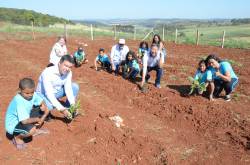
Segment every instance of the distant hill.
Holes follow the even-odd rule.
[[[9,22],[17,24],[26,25],[30,25],[32,20],[33,20],[35,25],[38,26],[46,26],[51,25],[57,23],[62,23],[66,22],[68,24],[75,24],[71,21],[67,20],[63,18],[60,18],[46,14],[39,13],[31,10],[20,9],[6,8],[0,8],[0,21],[5,22]]]
[[[177,27],[181,26],[200,25],[226,25],[231,24],[231,19],[180,19],[176,18],[170,19],[164,19],[153,18],[149,19],[112,19],[104,20],[106,19],[87,20],[83,20],[73,21],[76,22],[84,24],[92,24],[98,26],[105,26],[114,24],[129,25],[133,25],[140,26],[144,27],[151,28],[158,26],[164,25],[169,26],[177,26]]]

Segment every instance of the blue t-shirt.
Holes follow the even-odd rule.
[[[103,63],[107,62],[110,63],[108,56],[105,54],[102,56],[100,54],[96,57],[96,61],[99,61]]]
[[[220,65],[219,70],[221,74],[225,75],[225,73],[229,71],[230,73],[231,78],[235,78],[238,79],[238,78],[233,69],[230,63],[226,61],[223,61],[219,63]],[[216,79],[220,79],[222,78],[216,77],[214,78]]]
[[[147,53],[149,50],[145,48],[139,48],[138,51],[139,55],[142,56],[146,54],[147,54]]]
[[[202,73],[200,70],[197,70],[195,75],[194,78],[195,80],[199,80],[199,82],[200,84],[205,83],[208,81],[212,81],[213,77],[213,73],[212,72],[210,69],[207,69],[206,71]]]
[[[74,57],[75,57],[77,61],[83,61],[85,58],[85,52],[83,51],[81,52],[77,51],[74,53]]]
[[[43,99],[39,96],[35,92],[33,96],[32,100],[29,101],[25,99],[19,94],[18,94],[13,98],[8,107],[5,118],[5,127],[6,131],[10,134],[13,134],[15,128],[18,123],[31,117],[30,116],[30,115],[33,105],[38,106],[42,104]]]
[[[128,67],[131,68],[133,67],[134,68],[138,71],[140,71],[140,69],[139,65],[136,60],[131,60],[133,61],[129,61],[127,64]]]

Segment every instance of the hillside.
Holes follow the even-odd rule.
[[[62,23],[66,22],[68,24],[74,24],[74,23],[70,21],[63,18],[60,18],[46,14],[39,13],[31,10],[20,9],[4,8],[0,8],[0,21],[3,22],[9,22],[17,24],[26,25],[30,25],[32,20],[34,20],[34,24],[37,26],[46,26],[57,23]]]

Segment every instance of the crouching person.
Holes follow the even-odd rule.
[[[125,64],[123,66],[123,78],[133,80],[131,81],[135,82],[136,77],[139,72],[140,72],[140,68],[135,54],[133,51],[129,51],[126,56]]]
[[[35,84],[33,80],[29,78],[23,78],[19,83],[19,90],[20,90],[17,94],[12,100],[9,105],[6,113],[5,124],[5,128],[8,134],[12,136],[12,140],[13,144],[18,148],[16,149],[23,149],[27,146],[24,142],[24,138],[28,138],[38,134],[45,133],[44,130],[39,129],[42,125],[49,112],[41,97],[35,92],[34,93],[35,88]],[[35,106],[39,107],[39,111],[42,111],[39,113],[35,113],[39,115],[30,115],[32,114],[34,110],[34,106]]]
[[[141,88],[143,88],[145,82],[149,82],[148,81],[150,78],[149,72],[154,71],[152,70],[156,71],[155,87],[160,88],[161,88],[160,82],[163,74],[163,69],[162,69],[164,61],[164,57],[158,49],[157,45],[152,43],[150,51],[145,55],[144,55],[143,59],[143,63],[142,76]]]
[[[79,91],[79,86],[77,83],[73,83],[72,80],[72,74],[71,69],[74,65],[74,59],[69,55],[64,55],[60,60],[59,64],[45,69],[41,74],[39,78],[38,85],[36,90],[39,95],[42,96],[46,104],[52,115],[53,116],[60,117],[64,117],[68,119],[72,119],[73,114],[71,114],[68,110],[69,107],[74,105],[77,96]]]
[[[102,67],[101,68],[101,69],[105,69],[109,72],[111,72],[112,71],[111,66],[111,64],[107,54],[105,54],[105,50],[104,48],[100,48],[99,50],[99,54],[97,56],[94,62],[95,69],[98,71],[98,66]]]

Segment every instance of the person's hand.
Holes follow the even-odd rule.
[[[35,124],[37,127],[41,127],[44,121],[42,119],[38,118],[37,119],[37,123]]]
[[[116,66],[112,65],[112,70],[115,71],[115,67]]]
[[[99,68],[95,67],[95,70],[98,71],[98,69]]]
[[[218,78],[219,77],[222,75],[219,71],[216,71],[215,74]]]
[[[73,118],[72,117],[71,113],[66,109],[61,112],[65,115],[63,116],[69,119]]]

